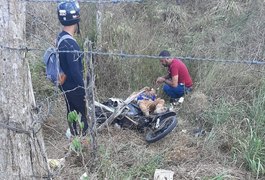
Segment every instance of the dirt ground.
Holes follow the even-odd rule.
[[[97,141],[99,146],[104,144],[104,156],[109,149],[111,158],[107,159],[113,162],[108,162],[104,160],[93,165],[90,158],[92,149],[88,146],[85,146],[83,158],[73,153],[67,154],[69,147],[69,141],[66,137],[65,133],[67,128],[65,107],[62,98],[54,104],[54,110],[45,122],[43,131],[45,142],[47,155],[49,159],[59,159],[65,157],[65,162],[62,168],[55,171],[55,179],[78,179],[85,172],[92,172],[89,175],[90,179],[112,179],[109,177],[97,176],[104,171],[103,167],[108,166],[117,165],[118,168],[112,168],[118,170],[124,167],[129,168],[137,164],[145,161],[145,157],[151,154],[158,155],[163,155],[163,161],[162,165],[156,168],[170,170],[174,171],[174,179],[252,179],[250,173],[243,169],[238,168],[236,164],[231,163],[231,159],[230,150],[226,151],[221,148],[213,147],[213,152],[206,142],[208,136],[208,132],[200,136],[195,136],[194,131],[197,127],[193,125],[184,117],[178,117],[178,126],[167,136],[161,140],[152,144],[148,144],[144,139],[144,135],[134,130],[124,129],[117,129],[113,127],[109,127],[109,129],[97,134]],[[198,100],[198,103],[201,104],[203,100]],[[201,107],[208,104],[205,100],[205,103]],[[198,113],[202,109],[197,109]],[[188,104],[188,101],[183,102]],[[153,178],[153,175],[148,176]],[[83,167],[85,163],[87,166]]]

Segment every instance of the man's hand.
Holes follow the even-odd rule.
[[[163,77],[158,77],[156,81],[156,84],[160,84],[164,82],[166,79]]]

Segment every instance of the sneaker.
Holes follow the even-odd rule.
[[[172,104],[174,106],[181,104],[184,102],[184,97],[179,97],[181,98],[174,98],[176,99],[171,98],[170,100],[170,104]]]
[[[170,103],[174,103],[178,102],[178,98],[170,98]]]
[[[184,97],[180,97],[178,101],[179,104],[180,102],[180,104],[184,102]]]

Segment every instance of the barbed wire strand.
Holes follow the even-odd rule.
[[[183,56],[178,56],[164,57],[152,55],[134,54],[126,54],[121,52],[121,53],[110,52],[92,51],[60,51],[59,49],[58,53],[91,53],[94,55],[111,56],[115,56],[123,58],[136,58],[141,59],[145,58],[150,59],[172,58],[176,58],[184,60],[197,61],[209,61],[213,62],[230,63],[242,64],[261,65],[265,65],[265,61],[257,60],[256,59],[250,60],[234,60],[224,59],[204,58],[199,57]],[[45,50],[33,48],[24,47],[18,48],[11,47],[0,45],[0,48],[9,50],[18,51],[45,51]]]

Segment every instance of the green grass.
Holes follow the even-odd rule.
[[[240,141],[239,140],[240,147],[240,151],[239,149],[240,154],[242,154],[244,159],[246,163],[247,168],[253,172],[257,179],[260,175],[264,175],[265,173],[265,145],[264,140],[257,136],[256,132],[253,132],[251,129],[251,132],[249,136],[247,138]]]
[[[221,98],[215,102],[215,105],[213,105],[205,112],[203,116],[206,121],[214,126],[219,126],[226,123],[235,121],[237,119],[241,119],[243,118],[245,114],[244,105],[239,102],[237,104],[233,104],[224,98]]]
[[[126,172],[125,171],[123,177],[130,179],[152,179],[153,176],[156,169],[157,169],[161,166],[163,158],[162,156],[158,155],[148,158],[150,159],[145,163],[141,163],[143,164],[136,165],[131,168]]]
[[[208,177],[202,179],[206,180],[224,180],[226,178],[226,174],[224,173],[222,173],[214,177]]]
[[[265,103],[265,82],[263,81],[262,85],[256,97],[257,98],[254,98],[252,106],[249,107],[250,111],[250,115],[248,123],[249,128],[249,132],[247,138],[240,141],[241,150],[244,156],[248,169],[255,173],[256,177],[258,177],[265,174],[265,144],[264,140],[265,136],[265,117],[264,113]]]
[[[104,146],[100,146],[99,151],[100,161],[100,165],[98,171],[98,175],[101,179],[108,178],[106,179],[116,180],[116,179],[120,180],[127,179],[125,180],[144,179],[150,179],[153,177],[154,173],[157,168],[160,168],[163,163],[163,156],[159,155],[153,155],[146,152],[139,151],[139,154],[135,153],[136,154],[132,153],[132,149],[125,147],[121,149],[124,149],[120,153],[120,155],[113,152],[113,149],[109,147]],[[124,163],[123,161],[119,161],[118,158],[119,160],[122,153],[124,157],[125,156],[132,156],[132,159],[136,160],[132,162],[135,162],[129,166]],[[140,153],[145,153],[145,157],[141,157]],[[120,146],[117,143],[116,146]]]
[[[46,78],[45,67],[45,66],[41,59],[37,60],[39,61],[34,62],[30,62],[30,68],[33,88],[35,93],[37,97],[42,97],[52,96],[54,93],[55,88],[54,87],[52,83]]]

